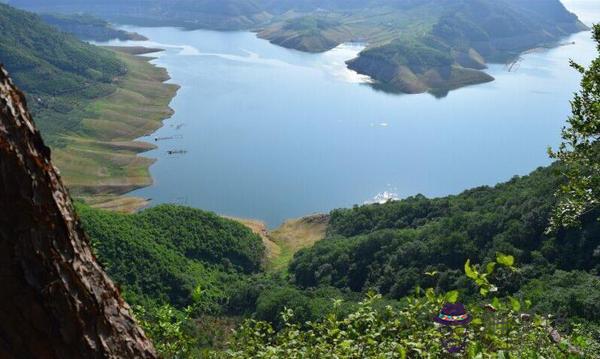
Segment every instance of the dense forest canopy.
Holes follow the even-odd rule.
[[[183,306],[191,302],[192,293],[198,286],[211,290],[216,298],[221,297],[227,283],[236,280],[238,276],[255,273],[260,270],[264,252],[264,247],[259,237],[240,224],[197,209],[166,205],[151,208],[134,215],[122,214],[93,209],[83,204],[77,207],[85,230],[91,238],[92,243],[101,263],[109,275],[120,284],[130,298],[136,303],[147,301]]]
[[[523,269],[518,275],[512,274],[500,288],[501,294],[514,293],[530,279],[553,274],[557,270],[582,270],[594,273],[600,272],[600,233],[599,210],[584,215],[582,228],[561,230],[550,234],[545,233],[556,201],[553,194],[563,181],[558,164],[548,168],[539,169],[530,175],[493,187],[475,188],[456,196],[434,199],[418,196],[381,205],[363,206],[332,212],[328,238],[297,254],[290,266],[290,271],[296,284],[305,287],[328,285],[355,291],[375,290],[395,298],[405,297],[415,286],[440,288],[446,290],[465,288],[465,278],[461,268],[467,259],[482,263],[493,260],[498,252],[512,254]],[[423,276],[424,272],[436,272],[436,276]]]

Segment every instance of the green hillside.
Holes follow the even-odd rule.
[[[564,180],[559,172],[563,168],[556,164],[496,186],[476,188],[455,196],[433,199],[417,196],[400,201],[332,211],[326,238],[297,253],[287,270],[265,271],[262,261],[266,252],[260,238],[242,225],[199,210],[175,206],[160,206],[132,215],[114,213],[79,205],[78,211],[102,265],[124,291],[129,302],[143,305],[144,326],[164,348],[186,348],[178,357],[197,357],[208,350],[231,347],[234,352],[214,351],[217,357],[280,357],[286,353],[334,351],[341,354],[345,347],[335,344],[332,330],[340,330],[337,338],[354,341],[344,358],[361,358],[353,353],[375,353],[384,348],[416,352],[421,348],[428,353],[442,353],[430,317],[450,295],[458,297],[476,317],[489,317],[478,303],[493,300],[499,319],[509,318],[510,334],[496,333],[491,321],[473,324],[490,335],[470,338],[472,342],[486,346],[475,350],[495,353],[502,348],[512,353],[534,351],[538,342],[544,342],[547,357],[555,357],[563,350],[547,336],[547,327],[557,326],[569,341],[591,354],[594,350],[593,333],[600,333],[600,282],[596,274],[600,271],[600,210],[591,211],[582,217],[582,227],[545,234],[556,201],[554,194]],[[524,327],[517,316],[519,312],[557,315],[562,320],[537,319]],[[479,264],[472,269],[483,273],[496,263],[483,282],[475,282],[465,270],[466,261]],[[165,325],[175,322],[183,332],[174,337],[165,336]],[[232,338],[226,329],[239,325],[243,318],[251,319]],[[384,299],[369,299],[363,303],[370,290],[381,293]],[[293,316],[280,316],[287,310],[293,311]],[[263,351],[270,346],[274,348],[269,356]],[[400,352],[388,357],[404,358]],[[181,308],[191,306],[184,312],[170,306]]]
[[[140,207],[140,200],[114,201],[114,197],[151,183],[148,168],[152,160],[137,156],[142,152],[152,149],[152,145],[133,140],[159,128],[163,119],[173,114],[168,105],[178,86],[164,83],[169,78],[166,71],[148,63],[149,59],[128,54],[126,48],[115,51],[91,45],[46,23],[36,15],[0,3],[0,60],[16,83],[26,94],[29,107],[45,141],[52,149],[54,162],[61,170],[64,179],[73,195],[87,197],[94,196],[92,203],[126,209]],[[145,49],[136,49],[137,53],[144,53]]]
[[[193,290],[199,286],[209,291],[212,301],[210,309],[218,308],[219,301],[223,298],[226,287],[243,277],[259,271],[264,253],[264,247],[260,238],[242,225],[201,210],[176,206],[164,205],[145,210],[135,214],[124,214],[99,210],[80,204],[77,209],[100,262],[112,279],[116,281],[134,303],[149,301],[185,306],[190,303]]]
[[[565,180],[560,173],[564,168],[556,164],[496,186],[476,188],[457,195],[433,199],[417,196],[400,201],[335,210],[331,213],[326,238],[297,253],[287,270],[262,266],[265,250],[260,238],[242,225],[199,210],[175,206],[160,206],[131,215],[108,212],[80,205],[78,211],[100,261],[109,274],[125,292],[129,302],[144,305],[147,330],[156,331],[160,343],[180,343],[181,338],[164,338],[156,324],[171,317],[161,317],[167,310],[185,324],[191,358],[206,350],[227,347],[227,341],[241,352],[232,357],[244,358],[261,354],[266,346],[273,345],[278,355],[306,350],[343,350],[331,343],[326,325],[362,327],[356,334],[339,333],[341,339],[363,341],[363,350],[376,351],[400,341],[407,350],[417,350],[420,345],[432,345],[430,314],[442,305],[445,293],[453,292],[479,316],[486,315],[477,304],[482,301],[480,286],[465,273],[465,262],[482,264],[475,267],[482,271],[498,260],[498,252],[510,257],[516,268],[507,268],[498,263],[488,279],[495,287],[484,292],[498,302],[499,315],[509,315],[515,333],[501,338],[486,337],[471,339],[485,343],[492,352],[499,350],[497,345],[506,345],[506,350],[534,350],[537,341],[549,339],[544,329],[549,322],[535,322],[537,334],[521,345],[516,340],[532,328],[520,326],[516,313],[525,310],[512,308],[515,297],[528,313],[552,314],[561,318],[560,329],[571,334],[583,325],[591,333],[600,332],[600,282],[596,273],[600,272],[600,210],[590,211],[582,219],[582,227],[545,234],[556,201],[554,194]],[[226,328],[240,324],[240,317],[260,320],[241,327],[237,337],[229,337]],[[371,291],[381,293],[384,298],[359,304]],[[558,355],[560,348],[549,341],[546,355]],[[315,341],[308,328],[329,339],[325,342]],[[419,320],[408,326],[408,313],[419,313]],[[374,331],[380,333],[375,345],[362,336],[375,335]],[[297,330],[298,341],[288,342],[291,330]],[[406,336],[421,332],[418,342],[411,342]],[[190,305],[187,315],[169,306],[181,308]],[[293,317],[281,317],[285,309],[294,311]],[[440,347],[430,347],[431,353],[441,351]],[[360,358],[349,354],[343,358]],[[220,351],[218,356],[231,357]],[[193,294],[200,287],[200,295]]]
[[[57,31],[52,27],[44,23],[38,16],[0,4],[0,26],[2,33],[0,40],[0,59],[10,73],[17,85],[26,92],[38,124],[46,140],[52,145],[57,145],[57,134],[76,130],[83,117],[79,109],[79,101],[108,95],[116,89],[112,84],[114,77],[125,75],[127,68],[114,53],[82,42],[71,35]]]
[[[108,22],[90,15],[80,14],[69,15],[55,14],[42,14],[41,17],[45,22],[55,27],[64,32],[70,33],[83,40],[89,40],[103,42],[115,39],[123,41],[129,40],[138,41],[143,41],[148,39],[139,34],[116,29],[111,26]]]
[[[562,182],[555,166],[537,170],[530,175],[495,186],[473,189],[456,196],[434,199],[418,196],[381,205],[364,206],[332,212],[327,238],[298,253],[289,267],[296,284],[302,287],[329,285],[361,292],[371,289],[395,298],[405,297],[416,286],[451,290],[465,287],[466,279],[462,269],[467,259],[479,263],[492,261],[498,252],[514,255],[522,270],[519,274],[509,276],[499,289],[502,294],[515,293],[528,280],[551,274],[556,270],[570,271],[577,270],[600,272],[600,234],[599,209],[585,215],[582,229],[562,230],[554,234],[545,234],[553,208],[556,204],[554,193]],[[436,276],[423,276],[424,272],[436,272]]]
[[[348,64],[350,68],[377,81],[373,86],[392,92],[412,93],[431,92],[437,95],[444,95],[450,90],[474,84],[492,81],[492,77],[484,72],[486,62],[503,62],[535,47],[555,45],[564,37],[587,28],[557,0],[530,1],[512,0],[328,0],[275,1],[271,0],[216,0],[164,2],[157,0],[105,2],[101,5],[84,1],[54,0],[42,3],[30,0],[11,0],[12,4],[40,12],[88,12],[105,18],[132,24],[156,26],[171,25],[192,29],[203,28],[221,30],[251,30],[277,45],[308,52],[320,52],[329,50],[344,42],[357,41],[368,43],[368,48]]]

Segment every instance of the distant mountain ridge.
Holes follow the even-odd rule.
[[[109,23],[93,16],[83,14],[81,15],[41,14],[41,18],[47,23],[57,28],[62,31],[72,34],[83,40],[87,40],[103,42],[115,39],[123,41],[127,40],[140,41],[148,40],[145,37],[139,34],[116,29],[112,27]]]
[[[378,82],[375,86],[395,92],[410,93],[431,92],[442,95],[450,90],[468,85],[492,81],[492,77],[482,71],[486,62],[504,61],[516,56],[521,52],[539,46],[553,46],[563,37],[587,28],[557,0],[370,0],[366,1],[350,0],[180,0],[167,2],[156,0],[141,0],[105,1],[100,5],[81,0],[57,0],[41,3],[31,0],[12,0],[11,4],[40,12],[88,12],[114,21],[142,25],[181,26],[192,29],[203,28],[218,30],[254,30],[261,37],[281,46],[308,52],[322,52],[333,48],[342,43],[357,40],[368,43],[369,47],[348,64],[350,68],[362,74],[369,75]]]

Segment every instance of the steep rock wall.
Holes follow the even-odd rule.
[[[74,212],[70,197],[50,159],[50,150],[45,145],[27,109],[24,95],[15,87],[4,69],[0,65],[0,358],[157,358],[153,346],[131,316],[127,305],[120,296],[119,291],[97,263],[87,239]]]

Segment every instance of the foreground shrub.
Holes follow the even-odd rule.
[[[488,279],[498,265],[514,271],[514,257],[498,254],[496,260],[481,268],[466,262],[465,273],[479,288],[481,299],[467,307],[472,319],[470,324],[449,329],[433,322],[445,302],[457,302],[459,293],[455,291],[444,294],[436,294],[434,289],[417,289],[415,294],[404,299],[399,310],[387,305],[383,310],[375,310],[377,301],[381,300],[381,295],[369,294],[353,313],[343,316],[335,311],[322,320],[300,324],[294,322],[294,312],[288,308],[282,313],[283,329],[277,330],[267,322],[252,320],[246,321],[235,334],[229,351],[214,354],[215,358],[420,358],[464,357],[473,358],[589,358],[597,357],[599,347],[597,342],[579,326],[568,335],[562,335],[552,327],[552,318],[529,313],[531,301],[511,297],[486,299],[498,290]],[[449,341],[464,344],[458,354],[450,354],[444,344]],[[334,308],[340,308],[341,301],[335,301]]]

